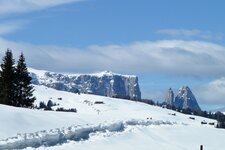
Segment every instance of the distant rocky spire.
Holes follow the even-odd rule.
[[[188,86],[182,86],[179,90],[178,94],[175,98],[174,106],[178,108],[186,109],[188,108],[192,110],[201,110],[194,95]]]
[[[171,107],[174,103],[174,93],[172,89],[173,88],[169,88],[166,94],[165,99],[166,104],[171,105]]]

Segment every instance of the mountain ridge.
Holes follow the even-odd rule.
[[[77,74],[59,73],[42,70],[38,70],[30,68],[29,67],[30,76],[31,74],[33,84],[39,85],[43,85],[59,90],[67,91],[77,93],[87,93],[104,96],[113,97],[128,97],[131,99],[140,99],[141,97],[141,92],[139,87],[138,78],[137,76],[131,75],[125,75],[114,73],[110,71],[105,71],[96,73],[88,74]]]

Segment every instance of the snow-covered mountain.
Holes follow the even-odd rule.
[[[186,109],[189,108],[193,110],[200,110],[200,108],[194,95],[188,86],[182,86],[179,90],[179,91],[176,97],[175,98],[174,106],[178,108]]]
[[[114,73],[110,71],[106,71],[98,73],[92,74],[64,74],[46,71],[29,68],[29,72],[30,72],[33,79],[33,84],[39,85],[43,85],[59,90],[72,92],[77,93],[75,92],[88,93],[111,97],[129,97],[132,99],[140,99],[141,97],[141,92],[139,88],[138,77],[133,75],[123,75]]]
[[[192,115],[186,115],[178,112],[155,106],[153,106],[138,102],[93,95],[91,94],[76,94],[69,92],[56,90],[45,86],[35,85],[35,90],[34,94],[36,97],[35,105],[39,105],[39,102],[44,101],[46,104],[49,99],[58,105],[53,107],[54,110],[61,107],[68,108],[76,108],[78,113],[70,112],[63,112],[35,110],[30,109],[13,107],[4,105],[0,105],[0,120],[1,124],[0,133],[0,149],[20,149],[25,148],[28,150],[36,149],[41,150],[90,150],[122,150],[126,149],[131,150],[150,150],[148,148],[160,150],[180,150],[199,149],[199,145],[203,145],[205,149],[224,150],[224,146],[225,130],[218,129],[208,123],[216,123],[216,120],[209,119]],[[203,120],[208,124],[200,124]],[[190,120],[190,117],[195,118]]]

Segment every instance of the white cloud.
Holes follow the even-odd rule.
[[[204,103],[211,104],[225,105],[225,77],[222,77],[222,78],[215,80],[207,84],[201,86],[196,89],[196,94],[199,100]]]
[[[0,15],[3,16],[4,16],[17,13],[22,13],[39,10],[48,8],[52,7],[69,3],[74,2],[83,1],[81,0],[1,0],[0,3]]]
[[[164,34],[166,34],[174,37],[178,37],[181,38],[179,37],[191,38],[195,37],[209,40],[213,39],[220,40],[223,38],[223,33],[219,32],[214,33],[214,32],[207,31],[203,31],[195,29],[191,30],[185,29],[160,29],[162,30],[158,30],[157,33]]]
[[[27,58],[30,66],[56,71],[75,72],[90,72],[102,70],[110,70],[123,73],[132,73],[153,72],[180,75],[190,75],[202,77],[209,76],[219,77],[225,75],[225,47],[220,45],[206,42],[196,41],[169,40],[163,41],[153,41],[137,42],[125,45],[115,45],[97,46],[99,45],[92,46],[82,49],[51,46],[38,46],[30,44],[13,42],[4,39],[0,39],[1,50],[4,50],[9,47],[14,51],[16,55],[22,50]]]

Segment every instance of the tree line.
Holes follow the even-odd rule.
[[[21,53],[17,62],[17,64],[15,64],[15,60],[14,60],[12,51],[9,48],[5,53],[5,55],[2,60],[2,64],[0,66],[0,104],[2,104],[19,107],[27,107],[32,108],[33,104],[36,99],[33,95],[34,90],[32,85],[31,84],[32,79],[29,75],[29,73],[26,64],[24,55]]]
[[[223,113],[218,111],[219,112],[211,112],[199,110],[193,110],[189,108],[184,109],[180,108],[176,108],[175,106],[172,106],[163,102],[164,103],[159,104],[158,102],[157,106],[163,107],[169,109],[180,112],[184,114],[194,115],[203,117],[211,119],[213,119],[217,120],[217,123],[216,127],[219,128],[224,128],[225,130],[225,115]]]
[[[225,130],[225,115],[223,113],[219,112],[215,112],[215,113],[199,110],[193,110],[189,108],[185,109],[179,108],[177,108],[173,105],[166,104],[165,102],[161,103],[157,101],[156,104],[153,100],[147,99],[138,99],[134,100],[129,98],[131,97],[127,96],[113,96],[113,98],[120,98],[122,99],[134,101],[144,103],[155,106],[157,106],[169,109],[185,114],[194,115],[203,117],[217,120],[217,124],[216,127],[219,128],[224,128]]]

